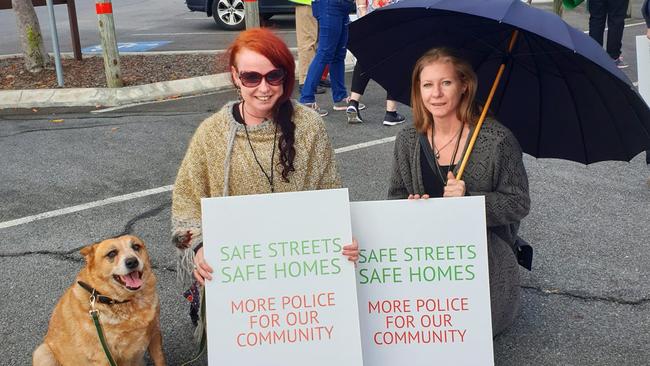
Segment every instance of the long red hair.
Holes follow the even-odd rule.
[[[252,28],[241,32],[233,42],[228,49],[229,57],[229,67],[236,67],[235,61],[236,57],[240,50],[245,48],[258,53],[264,56],[277,68],[282,68],[285,72],[285,78],[283,84],[283,93],[278,103],[280,103],[289,99],[292,94],[295,83],[295,62],[293,56],[284,41],[267,28]]]
[[[294,147],[295,137],[295,124],[293,120],[293,105],[290,99],[295,83],[295,61],[285,42],[267,28],[254,28],[241,32],[229,47],[229,69],[236,68],[235,60],[238,53],[244,48],[260,54],[267,58],[275,67],[285,70],[285,78],[283,84],[283,93],[274,107],[273,120],[280,128],[281,132],[279,144],[280,152],[279,156],[282,169],[282,177],[284,181],[289,182],[289,174],[296,170],[293,164],[296,152]]]

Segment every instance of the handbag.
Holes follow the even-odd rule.
[[[531,271],[532,270],[533,250],[532,246],[524,240],[517,235],[515,242],[516,254],[517,260],[519,265]]]
[[[581,4],[584,0],[563,0],[563,6],[568,9],[573,9]]]

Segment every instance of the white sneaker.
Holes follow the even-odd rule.
[[[363,123],[363,121],[360,114],[358,109],[353,105],[349,105],[346,110],[347,118],[349,124],[356,124]]]

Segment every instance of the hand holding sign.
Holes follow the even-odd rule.
[[[352,243],[343,247],[343,251],[342,254],[348,257],[348,260],[356,263],[358,261],[359,257],[359,248],[357,240],[354,237]]]
[[[195,278],[201,285],[205,285],[205,280],[211,280],[212,278],[211,273],[213,273],[213,268],[205,261],[203,248],[201,246],[195,254],[194,260],[195,266],[193,273]]]

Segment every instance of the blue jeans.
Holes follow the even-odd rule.
[[[317,0],[312,2],[312,11],[319,24],[319,36],[316,54],[309,67],[300,98],[300,103],[315,103],[315,92],[326,64],[330,65],[330,76],[333,101],[338,102],[347,97],[347,93],[344,82],[344,72],[349,18],[348,14],[351,2],[347,0]]]

